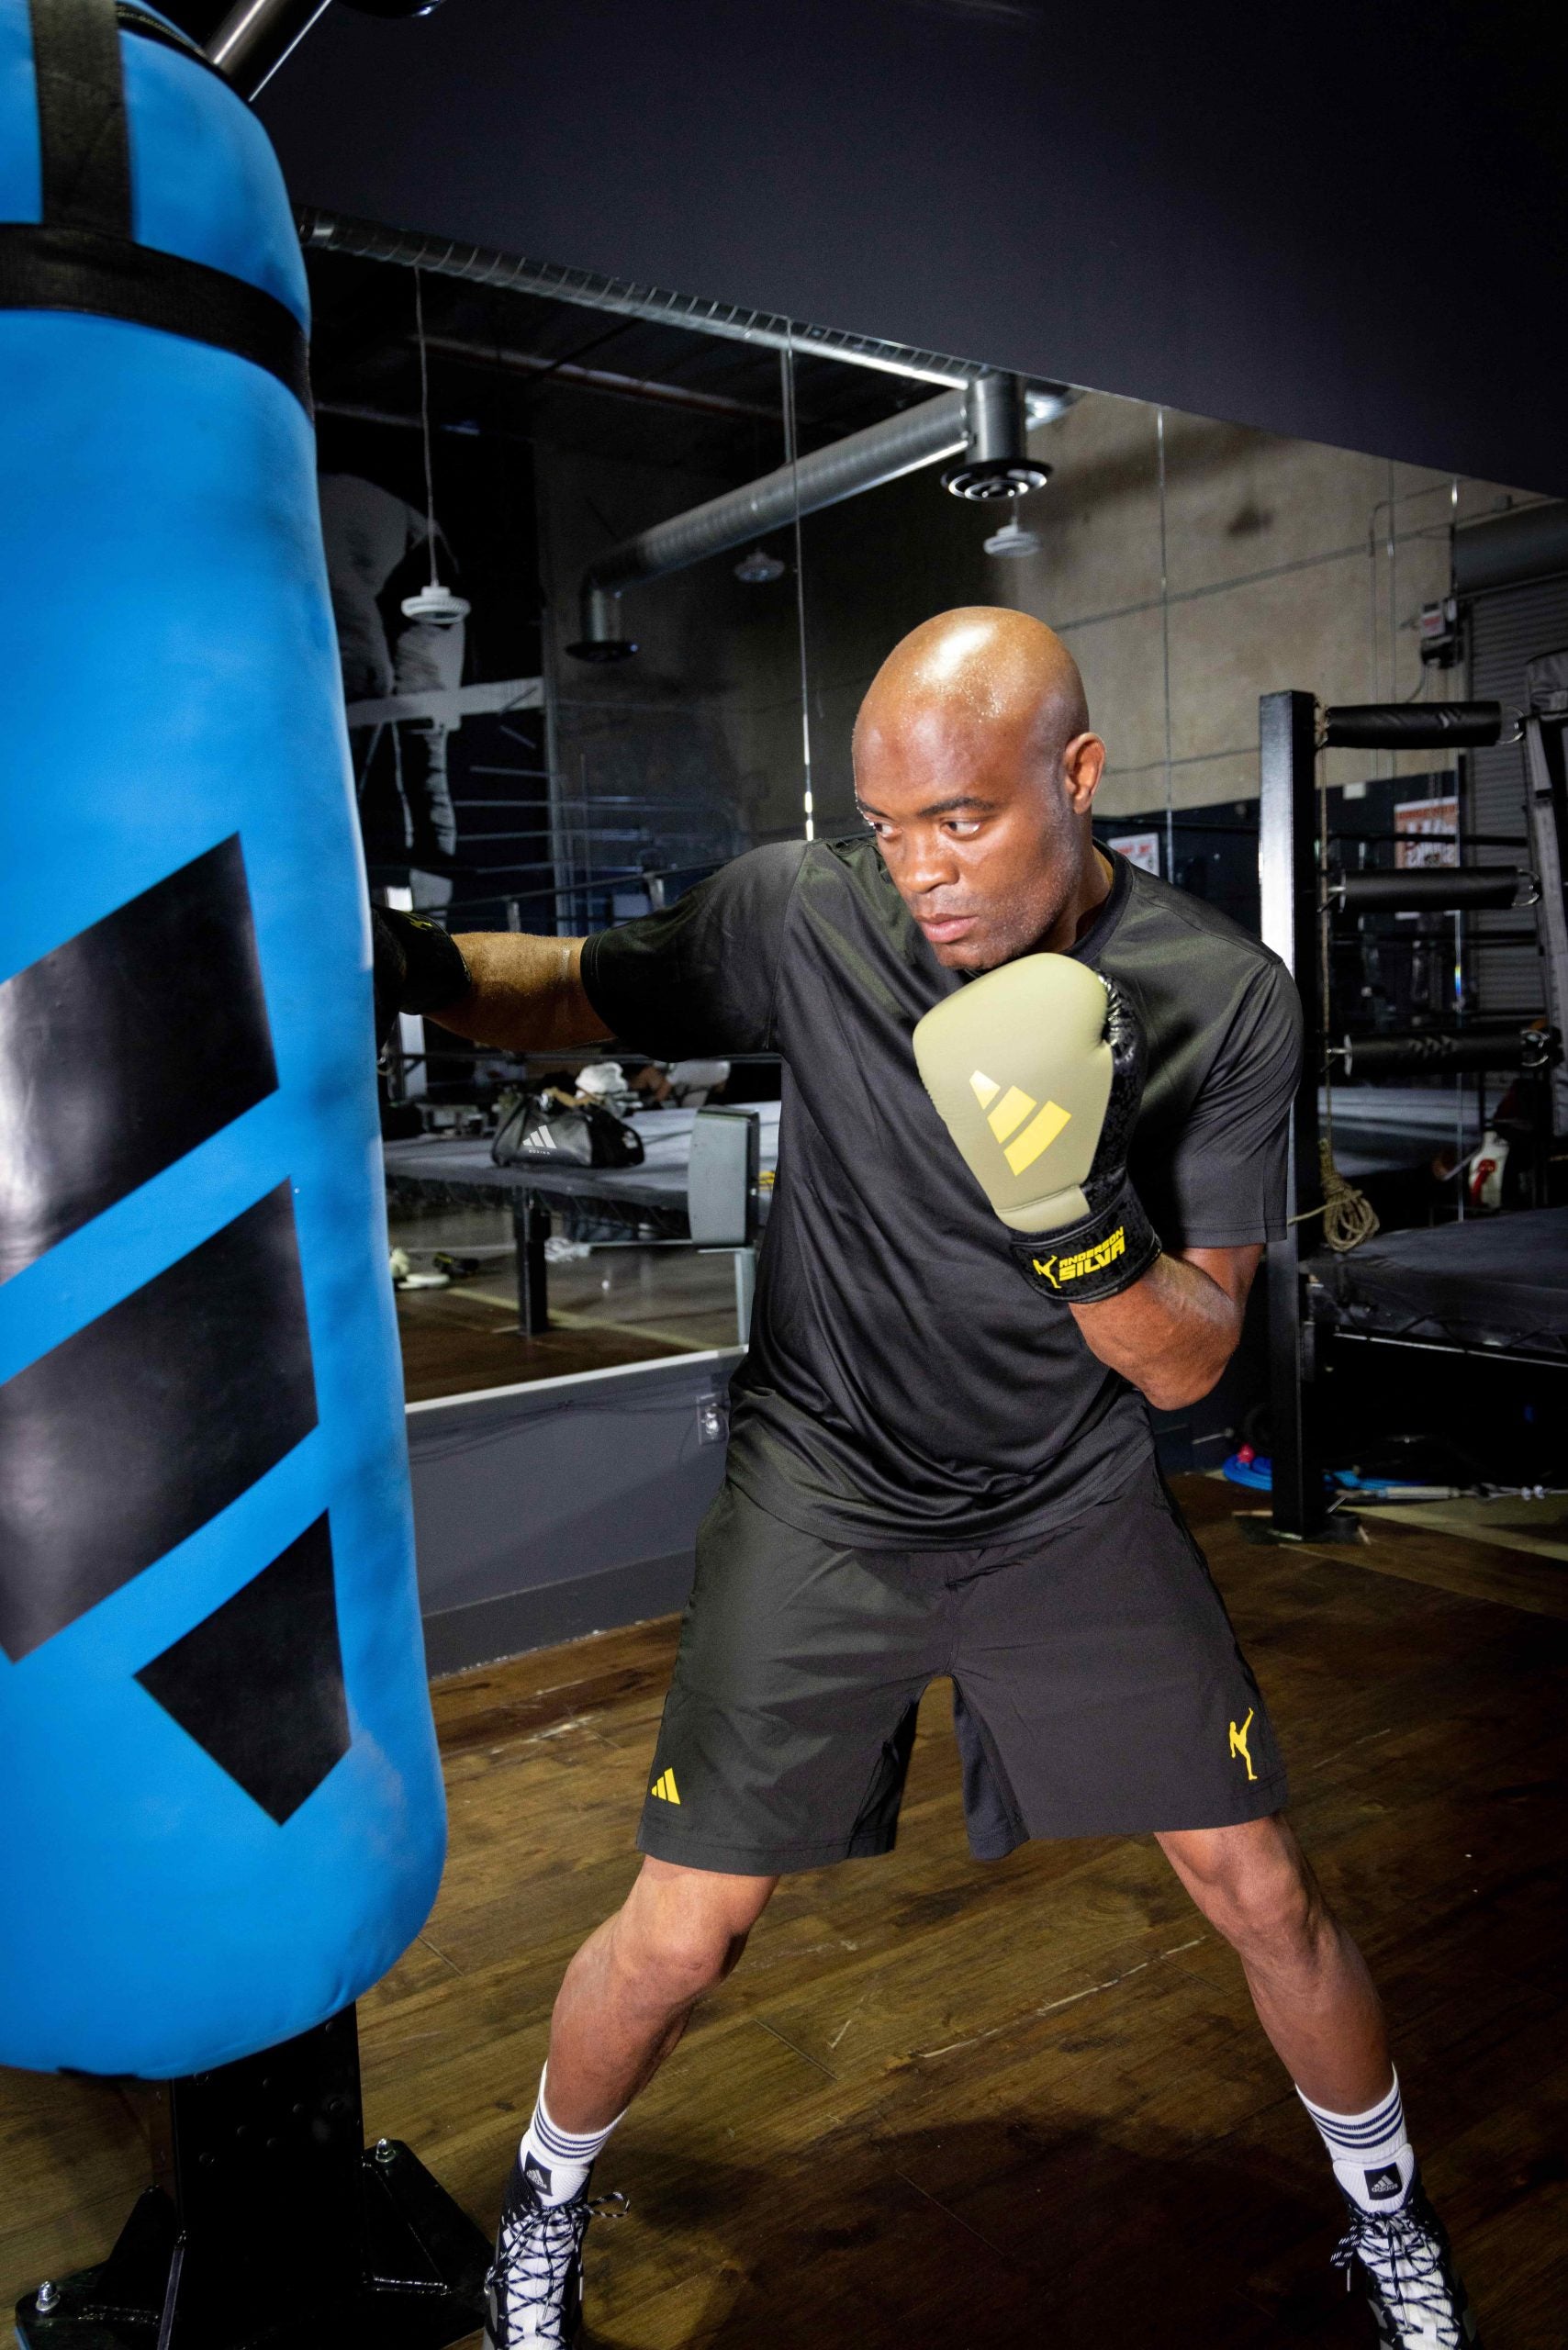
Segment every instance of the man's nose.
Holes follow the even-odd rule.
[[[950,884],[958,878],[958,867],[952,842],[936,828],[914,830],[907,836],[906,854],[902,879],[910,890],[924,893]]]

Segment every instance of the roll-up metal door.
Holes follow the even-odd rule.
[[[1537,655],[1568,645],[1568,574],[1497,588],[1468,599],[1471,695],[1500,701],[1508,714],[1521,708],[1526,698],[1525,664]],[[1473,966],[1481,1011],[1489,1015],[1541,1013],[1546,1000],[1539,946],[1485,943],[1497,933],[1515,934],[1531,926],[1531,913],[1522,910],[1482,912],[1473,917],[1475,946]],[[1474,833],[1514,836],[1522,844],[1518,849],[1489,845],[1464,852],[1480,863],[1527,865],[1524,752],[1522,744],[1506,743],[1469,754],[1469,800],[1464,828]]]

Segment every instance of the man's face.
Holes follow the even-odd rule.
[[[1095,737],[1081,736],[1061,754],[1045,753],[1025,726],[977,725],[968,714],[954,716],[932,706],[889,730],[867,725],[856,742],[857,802],[875,834],[890,876],[940,964],[948,968],[980,973],[1050,941],[1079,886],[1089,802],[1075,808],[1080,745],[1092,744],[1091,794],[1103,754]]]

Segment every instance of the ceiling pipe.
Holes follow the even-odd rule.
[[[253,99],[326,11],[331,0],[238,0],[207,44],[203,54],[248,101]],[[386,18],[407,18],[431,14],[442,0],[348,0],[357,13]]]
[[[206,45],[205,57],[248,99],[252,99],[324,13],[330,0],[239,0]]]
[[[625,660],[638,648],[622,632],[620,599],[623,589],[749,543],[808,515],[962,452],[966,462],[944,478],[956,494],[969,498],[1016,497],[1042,485],[1051,470],[1028,457],[1025,427],[1059,416],[1077,396],[1065,386],[1042,387],[1027,395],[1021,378],[989,376],[894,416],[617,543],[587,566],[580,584],[582,635],[566,649],[577,659],[599,664]],[[1004,489],[989,486],[1005,477]]]
[[[968,442],[963,461],[943,473],[943,486],[952,494],[972,501],[1013,500],[1045,486],[1052,468],[1031,459],[1026,444],[1030,415],[1025,381],[1015,375],[990,374],[969,385],[967,396]],[[1047,411],[1054,416],[1069,402],[1064,399]]]
[[[785,317],[627,283],[589,271],[541,263],[433,236],[407,234],[319,209],[303,208],[296,216],[300,241],[308,251],[337,252],[477,284],[504,287],[609,313],[678,327],[801,356],[820,356],[936,386],[965,387],[980,372],[973,364],[871,337],[791,321]]]

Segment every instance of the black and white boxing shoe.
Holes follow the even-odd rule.
[[[1347,2193],[1348,2229],[1333,2255],[1334,2265],[1346,2270],[1347,2289],[1359,2283],[1374,2317],[1380,2350],[1483,2350],[1477,2322],[1455,2265],[1448,2236],[1417,2175],[1398,2209],[1369,2212]]]
[[[591,2219],[624,2209],[624,2199],[618,2195],[589,2200],[588,2178],[575,2196],[557,2203],[545,2202],[551,2175],[531,2156],[514,2162],[498,2226],[494,2260],[486,2278],[487,2316],[483,2350],[570,2350],[580,2341],[582,2320],[582,2245]]]

